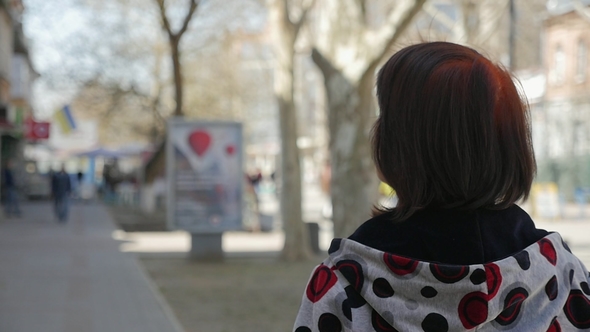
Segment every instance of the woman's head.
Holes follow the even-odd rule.
[[[472,210],[480,208],[497,209],[508,207],[521,198],[527,197],[536,170],[526,104],[520,97],[509,73],[470,48],[446,42],[433,42],[409,46],[394,54],[380,70],[377,80],[377,92],[380,114],[373,130],[373,156],[382,180],[395,189],[399,200],[395,211],[398,219],[402,220],[421,208],[430,207]]]

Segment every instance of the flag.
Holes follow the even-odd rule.
[[[73,130],[77,128],[71,111],[69,106],[65,105],[62,109],[56,111],[53,117],[61,129],[63,133],[68,134]]]
[[[25,120],[24,126],[25,128],[25,137],[30,140],[34,140],[47,139],[49,138],[50,128],[50,122],[39,122],[35,121],[31,116]]]

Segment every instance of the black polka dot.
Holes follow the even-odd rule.
[[[570,323],[575,327],[581,330],[584,329],[590,329],[590,301],[580,290],[576,289],[571,289],[565,304],[563,308],[563,312]]]
[[[486,274],[484,270],[482,269],[477,269],[471,274],[470,278],[471,282],[475,285],[481,284],[481,283],[485,282],[486,278]]]
[[[581,282],[580,285],[581,290],[587,295],[590,295],[590,288],[587,282]]]
[[[328,250],[328,253],[331,254],[339,250],[340,248],[341,243],[342,239],[338,238],[332,240],[330,246]]]
[[[430,286],[426,286],[421,289],[421,295],[426,298],[431,298],[435,297],[438,293],[436,289]]]
[[[347,299],[343,301],[342,306],[342,310],[345,317],[350,321],[352,321],[352,312],[350,304],[348,300],[349,299]]]
[[[552,301],[557,297],[558,293],[558,284],[555,274],[547,283],[545,287],[545,291],[550,301]]]
[[[354,260],[348,259],[346,260],[342,260],[336,263],[336,267],[340,272],[355,289],[360,292],[362,290],[364,282],[364,276],[363,269],[359,262]]]
[[[506,296],[504,300],[504,310],[496,317],[495,322],[503,326],[507,326],[510,325],[519,319],[522,305],[529,295],[528,291],[522,287],[518,287],[511,290]]]
[[[447,332],[449,327],[446,318],[439,314],[435,313],[431,313],[426,316],[421,325],[424,332]]]
[[[390,284],[386,279],[382,278],[377,278],[373,283],[372,288],[375,295],[381,298],[386,298],[390,297],[394,295],[394,291]]]
[[[311,332],[311,329],[307,327],[303,326],[298,327],[295,331],[296,332]]]
[[[349,286],[345,287],[345,291],[347,296],[347,300],[352,308],[358,308],[362,306],[366,303],[366,301],[353,287],[349,285]]]
[[[530,259],[528,251],[524,250],[523,250],[513,256],[517,261],[518,265],[524,270],[528,270],[530,267]]]
[[[450,284],[455,283],[461,280],[469,274],[469,266],[451,265],[430,263],[429,266],[431,272],[436,279],[444,283]]]
[[[320,332],[341,332],[342,330],[342,325],[338,317],[330,313],[323,313],[318,320],[318,328]]]

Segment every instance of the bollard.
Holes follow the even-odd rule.
[[[321,253],[321,251],[319,245],[319,224],[314,222],[309,222],[308,224],[307,222],[310,239],[310,243],[312,250],[313,254],[317,254]]]

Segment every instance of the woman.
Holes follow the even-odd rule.
[[[590,295],[588,270],[569,250],[559,234],[537,229],[527,213],[516,205],[517,201],[527,198],[536,169],[531,140],[527,106],[521,99],[509,74],[472,49],[451,43],[433,42],[410,46],[393,55],[380,71],[377,80],[377,92],[380,114],[373,131],[373,155],[380,179],[396,190],[398,205],[392,209],[378,208],[374,217],[363,224],[347,239],[333,239],[327,259],[315,269],[305,291],[293,331],[463,331],[475,329],[479,331],[570,331],[590,328]]]

